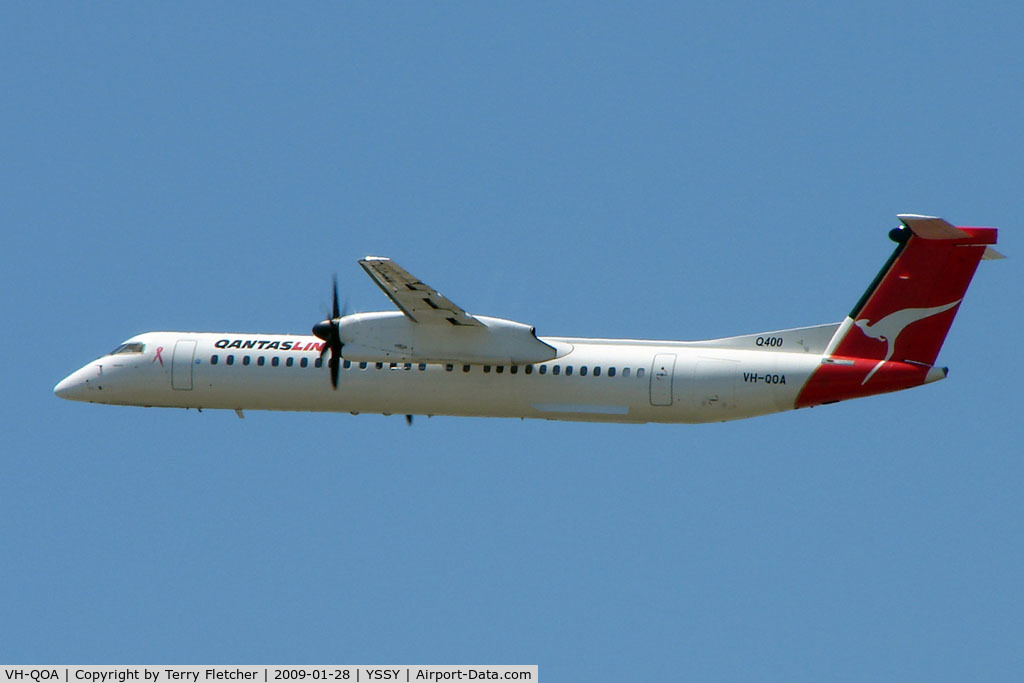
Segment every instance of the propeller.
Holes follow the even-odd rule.
[[[330,370],[330,381],[336,391],[338,384],[339,370],[342,348],[342,343],[340,337],[339,319],[343,316],[340,310],[336,275],[332,278],[333,286],[333,301],[331,317],[320,322],[313,326],[312,331],[314,335],[325,342],[321,354],[322,359],[330,350],[330,357],[328,361],[328,366]]]

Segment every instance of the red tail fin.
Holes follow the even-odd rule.
[[[923,383],[940,350],[961,301],[981,259],[1000,257],[986,245],[996,244],[997,230],[990,228],[955,227],[939,218],[907,214],[899,216],[905,227],[893,230],[889,236],[898,243],[895,251],[833,338],[826,353],[829,357],[875,361],[824,365],[811,377],[798,399],[798,406],[808,405],[900,389]]]
[[[895,229],[890,235],[898,244],[893,256],[851,313],[852,324],[831,350],[833,355],[869,359],[907,361],[931,366],[935,360],[953,320],[957,308],[988,245],[996,242],[996,230],[989,228],[957,228],[938,218],[909,215],[900,215],[907,228]]]

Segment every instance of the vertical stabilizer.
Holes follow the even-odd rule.
[[[901,214],[903,226],[890,232],[890,236],[897,244],[896,249],[833,337],[826,352],[827,359],[854,359],[854,363],[824,364],[814,373],[798,399],[798,407],[901,389],[923,383],[937,356],[980,260],[1001,256],[987,245],[996,244],[997,230],[992,228],[956,227],[937,217]]]

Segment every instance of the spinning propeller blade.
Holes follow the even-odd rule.
[[[331,317],[320,322],[313,326],[312,331],[314,335],[325,342],[321,355],[321,359],[330,351],[330,356],[328,363],[332,387],[336,390],[338,385],[339,372],[342,349],[343,345],[340,338],[339,320],[343,316],[340,310],[336,275],[332,279],[333,287],[333,296]]]

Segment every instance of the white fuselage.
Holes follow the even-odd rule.
[[[542,363],[503,365],[344,361],[336,391],[329,382],[326,363],[320,361],[321,340],[307,335],[163,332],[144,333],[128,341],[145,350],[110,354],[88,364],[61,382],[54,391],[64,398],[108,404],[206,409],[266,410],[536,418],[605,422],[671,422],[694,423],[731,420],[793,409],[800,389],[823,360],[823,342],[805,343],[804,338],[829,338],[836,325],[707,342],[683,342],[549,337],[540,340],[558,349],[558,357]]]
[[[889,232],[898,247],[852,311],[842,322],[695,342],[536,336],[535,327],[511,320],[471,314],[387,257],[367,256],[358,263],[399,310],[342,315],[335,281],[330,316],[314,325],[309,335],[160,332],[140,334],[62,380],[53,391],[62,398],[108,404],[209,409],[302,411],[530,418],[600,422],[698,423],[733,420],[906,389],[943,379],[947,371],[933,363],[979,261],[1002,257],[989,246],[996,243],[995,228],[957,228],[938,218],[902,213],[904,227]]]

